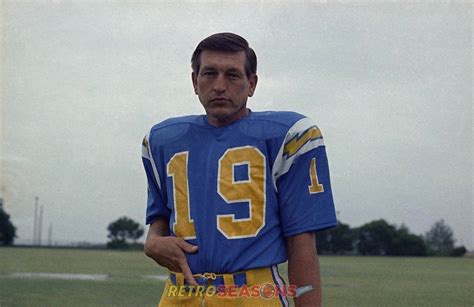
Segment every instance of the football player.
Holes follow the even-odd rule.
[[[324,142],[321,132],[310,118],[293,112],[254,112],[247,108],[247,99],[254,95],[258,81],[256,55],[245,39],[233,33],[219,33],[210,36],[200,42],[192,55],[192,81],[194,91],[205,110],[205,115],[170,118],[152,127],[143,140],[142,153],[148,184],[148,199],[145,222],[150,225],[145,246],[145,253],[170,271],[160,303],[164,306],[288,306],[287,296],[295,296],[296,306],[319,306],[321,302],[321,291],[319,265],[315,242],[315,231],[337,226]],[[278,271],[278,264],[288,261],[289,284]]]

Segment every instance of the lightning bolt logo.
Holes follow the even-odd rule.
[[[286,157],[287,159],[295,154],[307,143],[314,140],[322,138],[322,135],[319,129],[315,126],[312,127],[308,128],[307,130],[302,133],[296,135],[290,140],[285,144],[283,154],[287,156]]]

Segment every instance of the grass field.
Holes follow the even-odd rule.
[[[0,248],[0,307],[9,306],[156,306],[162,291],[163,281],[146,278],[143,276],[165,274],[165,271],[156,265],[141,252],[118,252],[102,250],[10,248]],[[419,258],[320,256],[323,284],[323,306],[474,306],[474,258]],[[63,280],[40,278],[12,277],[11,273],[34,273],[32,272],[54,273],[108,274],[110,278],[101,281],[73,280]]]

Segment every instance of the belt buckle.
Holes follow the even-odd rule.
[[[202,276],[199,278],[201,282],[205,288],[206,289],[210,286],[212,285],[213,281],[217,279],[217,275],[215,273],[209,272],[211,273],[207,272],[200,275]]]
[[[216,274],[211,272],[212,273],[205,272],[207,273],[202,274],[202,277],[200,278],[205,278],[207,280],[214,280],[218,277],[217,276]]]

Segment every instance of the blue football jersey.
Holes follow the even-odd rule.
[[[226,126],[217,128],[208,124],[206,116],[190,116],[168,119],[154,126],[143,140],[142,157],[148,181],[148,199],[145,222],[149,224],[159,217],[169,218],[169,227],[172,235],[180,237],[199,247],[197,254],[186,254],[192,273],[197,274],[206,272],[227,273],[274,265],[286,261],[287,257],[285,238],[305,232],[320,230],[337,225],[330,182],[328,165],[323,138],[319,129],[310,119],[294,112],[252,112],[247,116]]]

